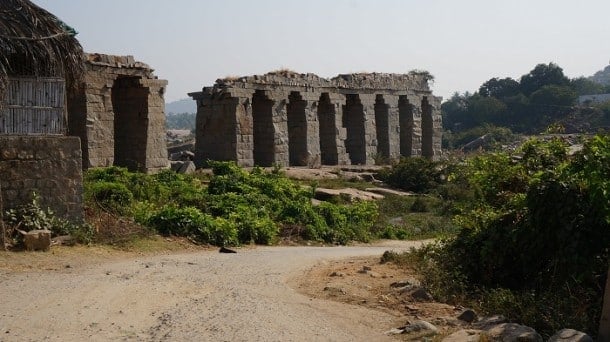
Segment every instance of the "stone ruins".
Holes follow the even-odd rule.
[[[157,79],[149,65],[134,60],[133,56],[115,56],[95,53],[86,55],[84,83],[78,92],[68,94],[68,134],[79,136],[82,144],[83,168],[110,166],[114,165],[145,172],[154,172],[169,167],[166,148],[165,131],[164,94],[167,81]]]
[[[372,164],[381,160],[396,159],[402,156],[421,156],[436,159],[441,155],[441,119],[440,108],[441,98],[433,95],[428,85],[429,74],[412,72],[408,74],[365,73],[339,75],[331,79],[322,78],[310,73],[304,74],[283,70],[259,76],[220,79],[211,87],[204,87],[202,92],[188,93],[197,103],[196,146],[195,162],[200,167],[208,160],[232,160],[243,166],[299,166]]]

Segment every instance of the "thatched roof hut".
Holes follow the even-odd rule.
[[[1,0],[0,5],[0,107],[5,93],[9,76],[64,77],[68,90],[78,85],[84,71],[84,54],[81,46],[74,36],[76,32],[52,14],[27,0]]]

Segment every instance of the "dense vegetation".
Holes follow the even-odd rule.
[[[610,86],[601,84],[584,77],[570,79],[565,76],[562,69],[556,64],[540,64],[517,80],[510,78],[493,78],[483,83],[477,92],[460,94],[456,93],[442,105],[444,128],[449,132],[445,136],[445,147],[450,148],[460,146],[467,141],[458,138],[474,134],[468,132],[474,129],[478,130],[477,134],[494,133],[500,136],[500,140],[507,137],[505,133],[496,132],[495,127],[502,127],[516,133],[530,134],[543,132],[549,125],[560,123],[571,132],[594,131],[598,128],[610,126],[610,104],[606,103],[580,107],[575,107],[578,96],[591,94],[610,93]]]
[[[283,176],[279,170],[268,173],[256,167],[249,173],[233,163],[212,162],[213,175],[207,184],[195,176],[177,174],[171,171],[165,171],[155,175],[131,173],[124,169],[115,167],[88,170],[85,177],[87,203],[94,203],[101,208],[115,212],[120,215],[131,216],[139,223],[165,235],[186,236],[197,242],[218,245],[235,245],[245,243],[273,244],[283,235],[292,234],[299,238],[341,244],[354,240],[367,241],[373,237],[371,228],[377,217],[377,204],[369,202],[358,202],[351,204],[323,203],[315,207],[311,204],[312,188],[303,187]]]
[[[603,291],[610,258],[610,135],[599,135],[585,142],[583,151],[570,156],[566,145],[560,138],[547,141],[530,140],[515,152],[505,152],[476,155],[463,162],[439,169],[448,181],[428,190],[453,195],[455,220],[460,229],[457,235],[413,254],[425,277],[424,282],[438,299],[454,303],[468,301],[491,313],[499,313],[531,326],[544,333],[550,333],[564,327],[580,329],[594,334],[599,321]],[[398,166],[389,172],[402,173],[404,167]],[[430,177],[426,184],[431,184],[436,177]]]

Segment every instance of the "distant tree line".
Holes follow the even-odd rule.
[[[534,69],[517,80],[510,78],[493,78],[483,83],[477,92],[460,94],[456,92],[450,99],[442,104],[443,122],[444,128],[454,134],[476,128],[485,127],[500,127],[509,128],[512,132],[529,134],[541,132],[550,125],[579,112],[575,107],[578,96],[592,94],[610,93],[610,85],[602,85],[584,77],[570,79],[564,75],[562,68],[553,63],[536,65]],[[606,105],[598,107],[607,122],[610,117],[610,106]]]
[[[195,129],[196,115],[195,113],[181,113],[177,114],[171,114],[166,116],[166,129],[187,129],[194,132]]]

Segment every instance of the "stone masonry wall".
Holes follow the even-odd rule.
[[[310,73],[302,74],[284,70],[261,75],[220,79],[211,87],[204,87],[202,91],[188,94],[198,102],[195,163],[199,166],[204,165],[206,160],[232,160],[243,166],[269,166],[273,164],[284,166],[312,165],[312,159],[326,165],[373,164],[377,160],[383,160],[422,155],[437,160],[441,153],[441,132],[440,97],[433,96],[428,86],[428,75],[424,73],[394,74],[373,73],[340,75],[331,79],[322,78]]]
[[[167,81],[157,79],[149,65],[134,60],[133,56],[115,56],[100,54],[87,54],[85,79],[81,90],[68,96],[68,106],[69,134],[80,136],[83,147],[83,167],[124,166],[134,170],[154,172],[168,167],[168,163],[165,134],[164,94]]]
[[[82,163],[80,140],[78,137],[55,136],[0,136],[0,194],[5,209],[11,209],[31,202],[33,190],[40,196],[43,208],[50,207],[58,217],[66,218],[74,222],[83,222],[83,194],[81,162]]]

